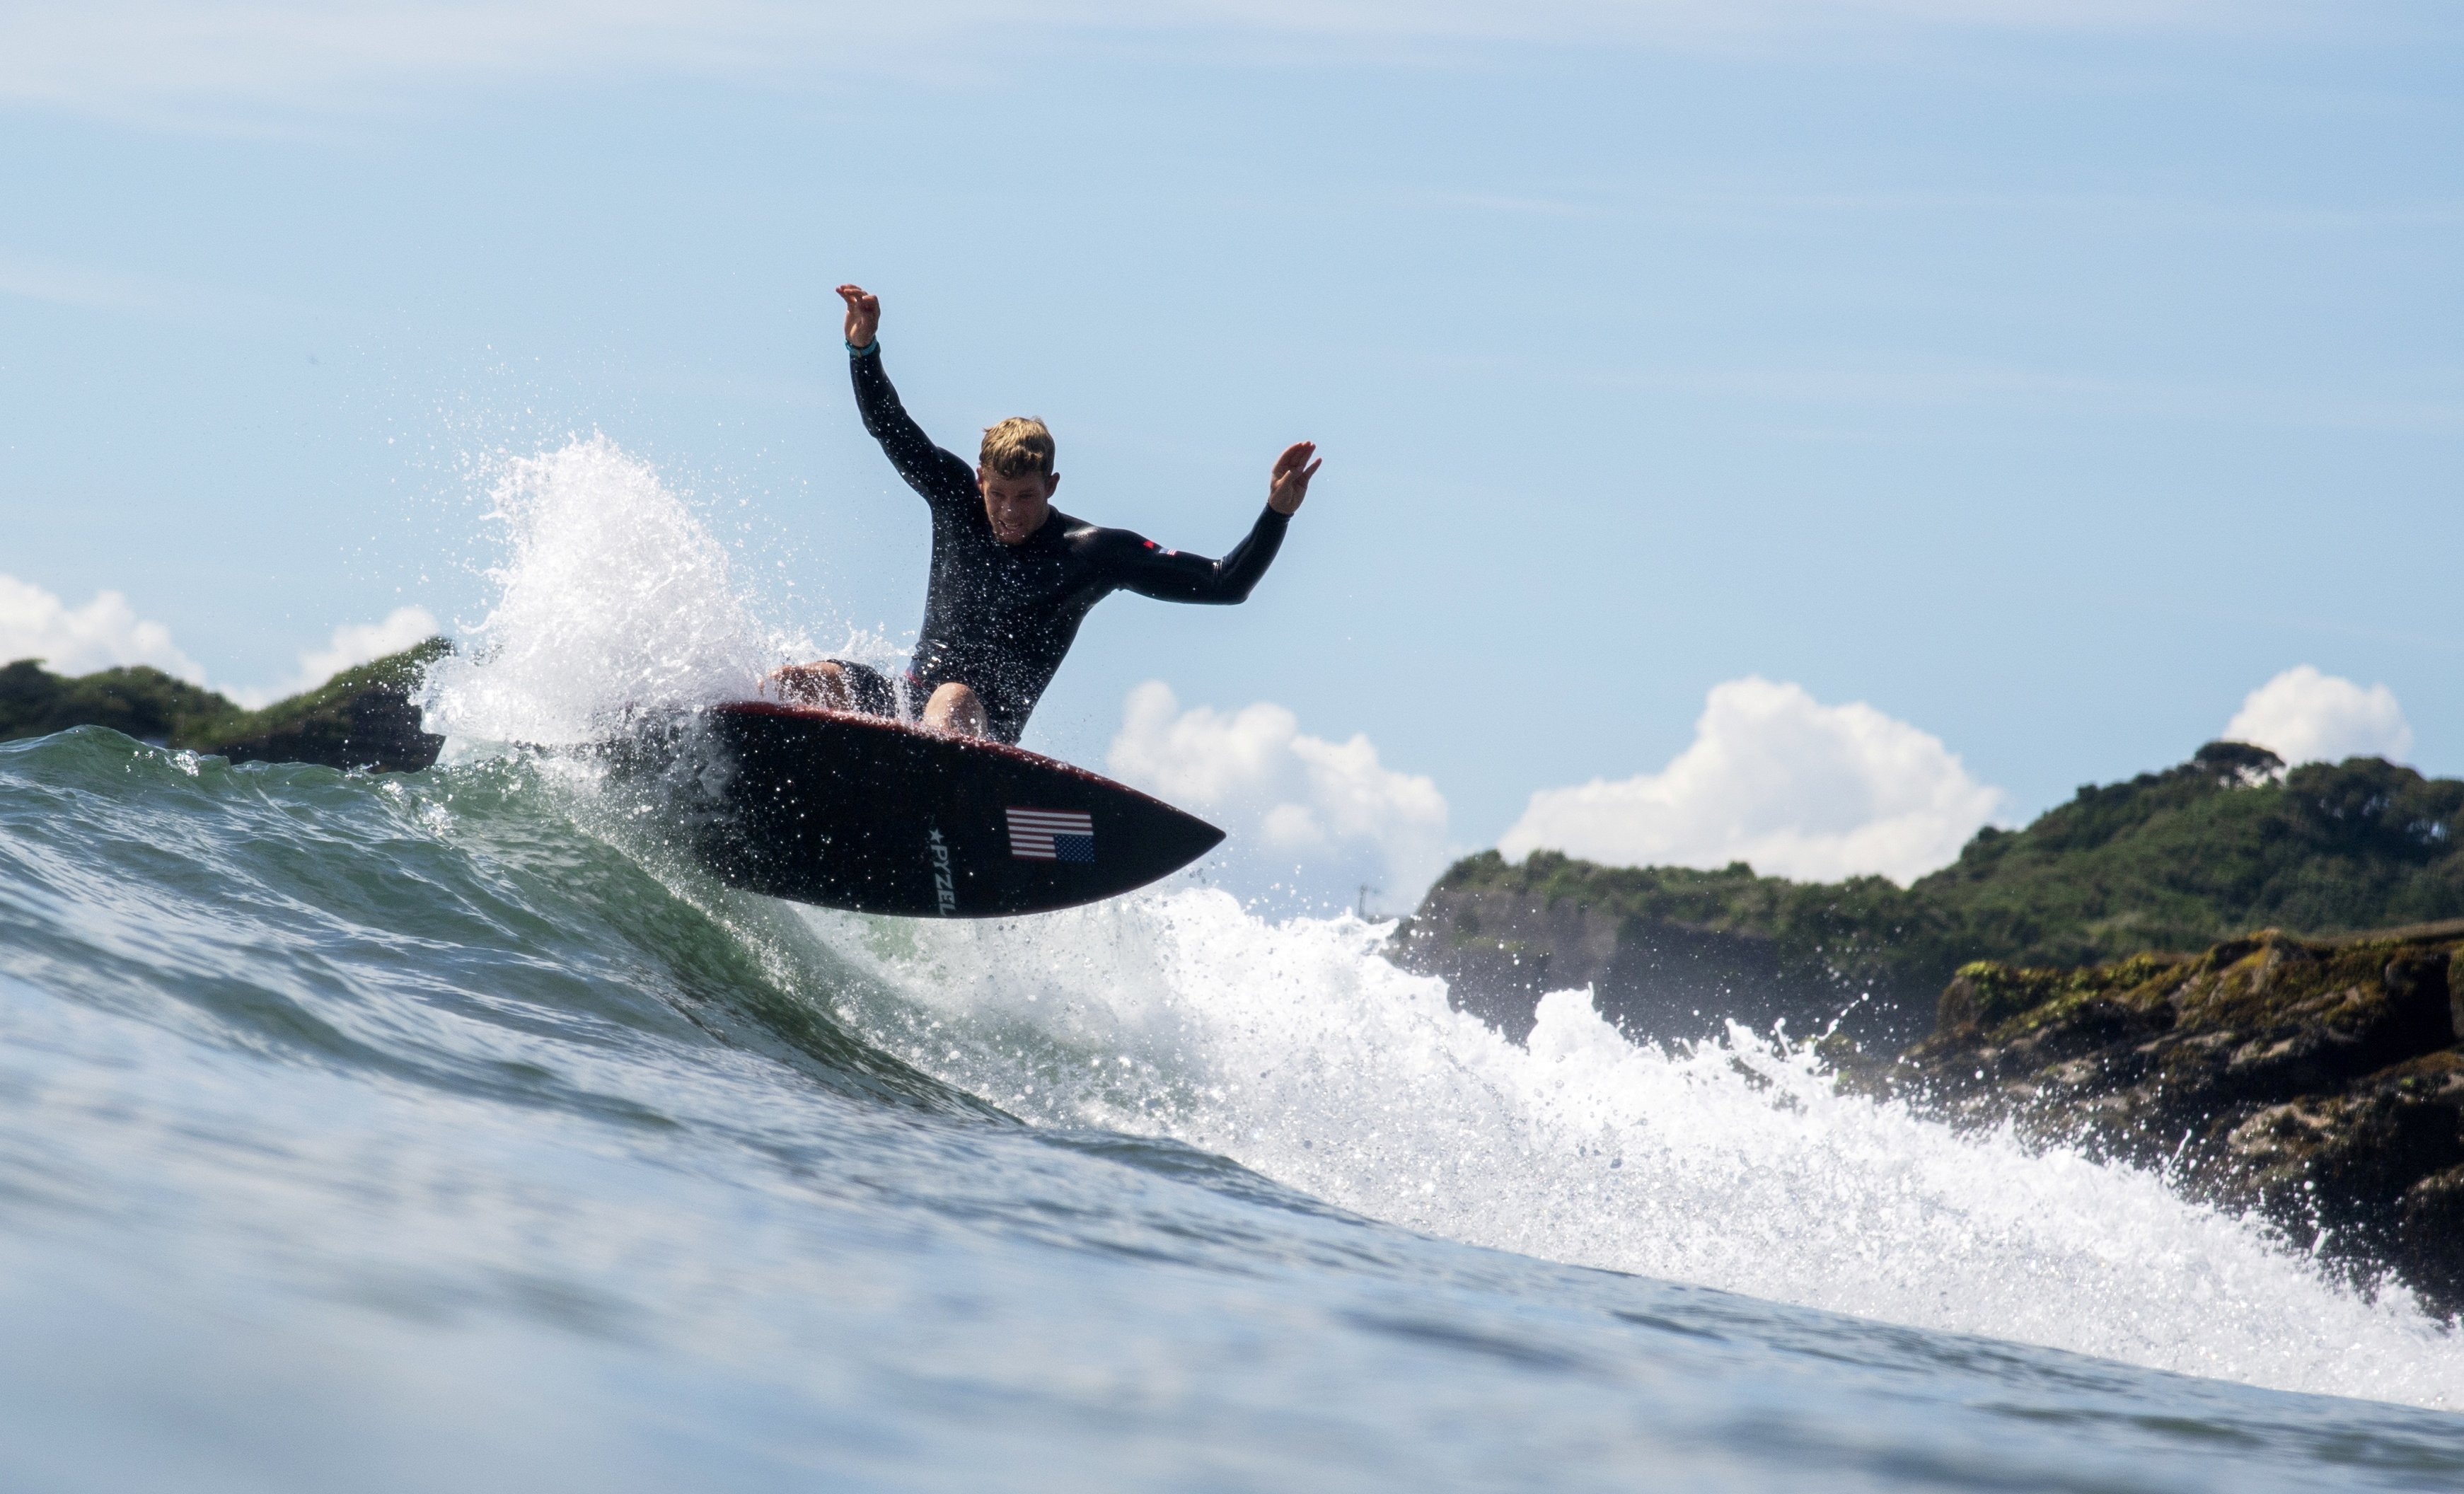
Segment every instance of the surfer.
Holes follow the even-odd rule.
[[[1246,537],[1220,560],[1165,549],[1133,532],[1092,525],[1053,509],[1055,442],[1042,420],[1013,417],[986,429],[975,465],[935,445],[906,411],[881,365],[878,297],[850,283],[836,288],[846,303],[845,332],[857,405],[867,429],[931,510],[933,543],[925,615],[902,692],[881,671],[853,661],[832,659],[783,668],[770,677],[784,698],[874,714],[917,716],[929,728],[1016,742],[1090,608],[1116,589],[1174,602],[1229,604],[1244,601],[1271,562],[1320,463],[1312,442],[1294,443],[1272,466],[1266,505]]]

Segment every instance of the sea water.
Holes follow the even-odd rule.
[[[762,624],[690,509],[606,442],[586,442],[505,472],[498,606],[430,690],[429,718],[454,735],[443,766],[394,777],[194,758],[89,728],[0,747],[0,1487],[36,1489],[2453,1488],[2464,1485],[2464,1343],[2396,1290],[2339,1285],[2260,1225],[2186,1202],[2160,1179],[1840,1093],[1814,1059],[1745,1034],[1677,1050],[1625,1043],[1576,991],[1548,997],[1528,1047],[1509,1044],[1378,955],[1382,925],[1259,917],[1222,891],[1182,884],[1072,913],[985,924],[905,924],[799,909],[720,888],[668,847],[656,814],[602,792],[586,760],[502,744],[583,739],[629,708],[721,698],[805,643]]]

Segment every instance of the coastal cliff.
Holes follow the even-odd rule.
[[[56,676],[30,658],[0,667],[0,741],[44,735],[83,725],[105,726],[142,740],[246,761],[305,761],[348,770],[416,771],[433,763],[444,738],[424,732],[413,698],[425,667],[450,650],[448,640],[435,637],[407,650],[340,672],[322,685],[253,713],[221,695],[145,666],[120,668],[74,677]]]
[[[1821,885],[1758,876],[1741,863],[1717,871],[1602,867],[1543,851],[1511,865],[1492,850],[1456,864],[1398,929],[1389,952],[1404,967],[1447,978],[1456,1002],[1520,1039],[1546,991],[1589,985],[1602,1013],[1636,1037],[1673,1039],[1705,1035],[1731,1018],[1761,1029],[1778,1020],[1802,1038],[1833,1023],[1868,1048],[1896,1048],[1926,1033],[1938,992],[1966,964],[1982,958],[2035,968],[2090,965],[2148,952],[2196,950],[2265,926],[2322,935],[2464,916],[2464,780],[2435,780],[2373,758],[2292,769],[2257,747],[2217,741],[2178,766],[2111,785],[2091,785],[2021,830],[1981,829],[1952,865],[1903,889],[1877,876]]]
[[[1822,1031],[1836,1020],[1860,1043],[1897,1045],[1920,1036],[1932,996],[1958,960],[1932,951],[1946,932],[1901,890],[1879,876],[1835,885],[1799,884],[1756,875],[1743,863],[1719,870],[1604,868],[1543,850],[1513,866],[1492,851],[1456,864],[1397,932],[1389,955],[1406,968],[1445,978],[1454,1002],[1521,1042],[1532,1028],[1538,998],[1550,991],[1589,986],[1601,1013],[1632,1036],[1667,1039],[1708,1035],[1731,1019],[1762,1031],[1782,1021],[1798,1037]]]

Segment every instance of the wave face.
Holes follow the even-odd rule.
[[[817,912],[725,890],[666,849],[658,818],[559,757],[491,751],[486,738],[571,739],[630,705],[718,693],[781,654],[693,516],[645,471],[601,442],[531,468],[486,648],[437,683],[458,736],[445,766],[384,779],[170,754],[92,728],[0,748],[0,1483],[28,1488],[2450,1488],[2464,1476],[2464,1346],[2401,1298],[2341,1289],[2256,1226],[2184,1203],[2148,1175],[1945,1131],[1896,1107],[1836,1095],[1810,1064],[1747,1038],[1675,1053],[1623,1043],[1573,992],[1551,998],[1528,1050],[1448,1010],[1441,985],[1393,969],[1355,919],[1263,921],[1220,891],[1186,886],[1059,916],[979,925],[908,924]],[[614,546],[639,584],[603,585],[590,559]]]

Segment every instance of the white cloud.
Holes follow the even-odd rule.
[[[1449,859],[1446,802],[1431,779],[1386,769],[1366,735],[1336,742],[1302,734],[1293,712],[1273,703],[1257,703],[1228,714],[1201,706],[1183,711],[1170,686],[1153,680],[1132,691],[1107,761],[1116,777],[1222,824],[1233,838],[1235,858],[1266,874],[1287,874],[1296,864],[1319,897],[1347,903],[1361,881],[1379,888],[1378,908],[1390,910],[1414,903]]]
[[[1516,859],[1543,846],[1606,864],[1717,868],[1743,859],[1764,873],[1815,881],[1878,872],[1903,883],[1952,861],[1965,842],[2004,806],[2003,791],[1975,781],[1939,738],[1862,703],[1824,707],[1799,686],[1748,677],[1713,687],[1690,745],[1658,774],[1536,792],[1522,818],[1501,838],[1500,850]]]
[[[818,73],[948,65],[951,57],[1009,58],[1023,43],[1067,44],[1094,31],[1381,44],[1515,41],[1715,46],[1909,25],[2067,30],[2244,23],[2254,7],[2214,0],[1532,0],[1513,6],[1480,0],[914,0],[900,6],[790,0],[84,0],[84,4],[0,6],[0,99],[82,109],[158,114],[231,103],[357,107],[393,86],[511,82],[609,76],[716,77],[801,81]],[[2269,11],[2316,10],[2315,0],[2278,0]]]
[[[122,593],[103,590],[82,606],[72,607],[45,588],[0,573],[0,663],[38,657],[55,673],[79,674],[117,666],[145,664],[192,682],[203,682],[203,670],[174,645],[167,626],[139,617]]]
[[[399,651],[435,635],[440,630],[435,617],[422,606],[408,605],[399,607],[376,624],[342,625],[334,630],[325,646],[301,651],[297,669],[291,680],[272,688],[235,688],[226,692],[241,704],[253,709],[316,687],[344,670]]]
[[[2324,673],[2304,664],[2281,672],[2249,694],[2224,731],[2224,738],[2267,747],[2291,765],[2310,761],[2339,761],[2351,756],[2375,756],[2400,761],[2410,754],[2415,737],[2393,692],[2382,683],[2365,689],[2349,680]]]

